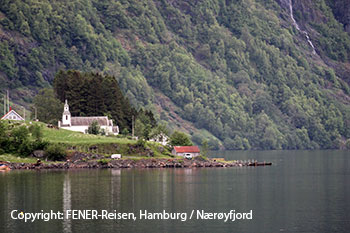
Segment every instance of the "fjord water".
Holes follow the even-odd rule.
[[[254,159],[273,162],[273,166],[259,167],[210,168],[184,169],[147,169],[43,171],[13,171],[6,173],[0,173],[0,212],[1,232],[350,232],[350,160],[348,151],[261,151],[239,152],[225,151],[223,152],[211,152],[212,156],[243,160]],[[36,212],[63,211],[69,209],[85,210],[90,209],[124,212],[133,212],[137,217],[140,210],[147,210],[151,212],[185,212],[189,215],[192,210],[204,210],[208,212],[227,212],[232,209],[241,212],[253,211],[253,220],[238,220],[226,223],[221,220],[188,220],[184,222],[176,220],[53,220],[46,222],[39,220],[32,223],[25,223],[19,220],[11,220],[10,211],[15,210],[27,212]]]

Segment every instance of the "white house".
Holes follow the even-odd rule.
[[[119,134],[119,127],[117,126],[113,126],[113,121],[111,120],[106,116],[81,117],[72,117],[70,112],[69,110],[69,106],[67,100],[65,102],[63,115],[62,116],[62,121],[58,121],[58,127],[64,129],[85,133],[87,133],[88,129],[89,126],[95,121],[99,124],[100,128],[105,130],[106,134],[112,134],[116,135]]]
[[[7,113],[2,117],[1,116],[1,120],[13,120],[24,121],[24,118],[22,117],[16,112],[10,108],[10,111]]]

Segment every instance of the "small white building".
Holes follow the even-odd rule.
[[[113,121],[111,120],[106,116],[102,116],[82,117],[72,117],[70,112],[69,110],[69,106],[67,100],[65,102],[63,115],[62,116],[62,121],[58,121],[58,127],[60,128],[78,132],[87,133],[89,126],[95,121],[98,123],[101,129],[104,129],[105,133],[108,134],[118,135],[119,133],[119,127],[113,125]]]
[[[172,154],[177,156],[181,156],[185,157],[186,156],[195,157],[200,155],[200,150],[198,146],[174,146],[173,151],[172,149]]]
[[[11,120],[24,121],[24,118],[21,116],[15,111],[10,108],[10,111],[7,113],[2,117],[1,116],[1,120]]]

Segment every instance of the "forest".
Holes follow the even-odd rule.
[[[62,119],[63,108],[63,104],[67,99],[70,109],[71,116],[106,116],[114,121],[114,125],[118,125],[121,133],[125,135],[131,134],[132,130],[132,124],[135,123],[135,135],[141,137],[148,139],[150,138],[152,129],[161,129],[153,115],[152,111],[142,109],[136,110],[124,96],[117,81],[114,77],[97,73],[86,73],[73,70],[64,71],[60,70],[56,75],[53,82],[53,88],[42,88],[34,98],[33,102],[38,114],[37,118],[44,122],[56,125],[58,121]]]
[[[293,1],[295,18],[305,30],[309,31],[310,38],[315,45],[317,54],[313,55],[304,35],[293,27],[288,9],[274,0],[241,0],[235,1],[213,0],[194,1],[146,0],[122,0],[118,1],[102,0],[55,1],[41,0],[0,0],[0,86],[16,91],[14,100],[19,104],[30,106],[36,93],[41,89],[53,86],[60,102],[69,97],[76,115],[97,114],[109,114],[129,130],[131,112],[142,109],[153,112],[158,123],[167,123],[170,128],[183,130],[192,136],[192,140],[197,144],[207,139],[211,148],[242,149],[328,149],[345,148],[350,142],[350,93],[349,82],[350,38],[336,10],[338,5],[326,0],[318,0],[301,7],[303,1]],[[99,102],[101,92],[111,96],[113,103]],[[99,74],[86,78],[89,82],[83,82],[81,73],[72,70],[94,74]],[[101,85],[118,86],[118,90],[100,89]],[[72,98],[74,90],[80,91],[84,98]],[[303,11],[309,7],[312,17]],[[71,86],[68,92],[65,85]],[[98,111],[96,105],[101,105]]]

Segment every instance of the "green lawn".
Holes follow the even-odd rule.
[[[46,124],[42,123],[34,123],[36,124],[40,124],[42,128],[44,141],[45,140],[46,140],[50,142],[59,143],[63,143],[73,145],[82,145],[103,144],[107,143],[128,144],[133,144],[137,142],[134,140],[130,140],[125,138],[121,138],[102,136],[86,134],[71,131],[62,129],[53,129],[46,127]]]
[[[52,143],[56,143],[63,144],[64,147],[69,150],[75,150],[88,153],[97,153],[101,154],[110,155],[116,153],[122,154],[124,158],[124,156],[129,156],[132,158],[136,157],[143,158],[144,156],[140,154],[135,154],[139,152],[130,150],[130,144],[135,144],[138,142],[135,140],[131,140],[124,138],[110,137],[106,136],[85,134],[62,129],[47,128],[47,124],[40,122],[35,122],[29,123],[28,121],[24,123],[22,122],[15,122],[14,126],[17,127],[21,125],[26,124],[28,128],[31,124],[35,124],[41,126],[42,136],[43,140]],[[169,158],[171,154],[167,149],[162,147],[160,144],[152,142],[146,142],[145,147],[150,149],[154,152],[154,157],[161,158]],[[34,163],[37,160],[34,158],[28,158],[18,157],[14,155],[6,154],[0,156],[0,160],[14,162]]]
[[[17,163],[36,163],[37,161],[37,159],[32,157],[29,157],[25,158],[10,154],[4,154],[0,155],[0,161],[12,162]]]

